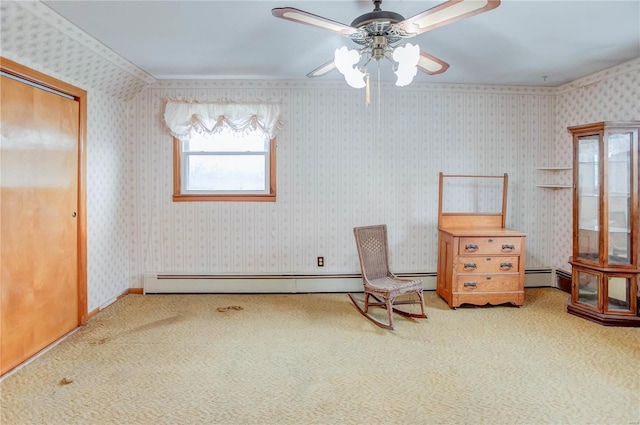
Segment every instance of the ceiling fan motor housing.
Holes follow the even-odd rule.
[[[373,36],[371,46],[371,55],[375,60],[379,60],[385,56],[385,52],[390,49],[388,49],[388,41],[386,37],[382,36]]]
[[[385,37],[384,46],[399,41],[403,37],[400,37],[394,25],[404,20],[403,16],[397,13],[389,11],[381,11],[378,6],[374,11],[362,15],[353,20],[351,27],[357,28],[361,31],[350,38],[358,44],[371,46],[372,49],[376,49],[376,45],[381,45],[382,43],[374,39],[377,37]]]
[[[350,26],[357,28],[363,28],[368,26],[371,24],[378,24],[380,31],[388,30],[391,25],[403,21],[404,17],[397,13],[389,11],[375,10],[373,11],[362,15],[353,20]]]

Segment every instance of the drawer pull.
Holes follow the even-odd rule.
[[[512,244],[503,244],[502,247],[502,251],[510,252],[515,250],[515,246]]]
[[[502,262],[504,263],[500,263],[500,269],[503,270],[510,270],[513,268],[513,264],[510,262]]]
[[[477,264],[475,263],[465,263],[464,265],[464,269],[475,269],[477,268]]]
[[[465,247],[465,252],[476,252],[478,249],[478,245],[476,244],[466,244]]]
[[[475,282],[464,282],[463,286],[466,288],[475,289],[477,288],[477,283]]]

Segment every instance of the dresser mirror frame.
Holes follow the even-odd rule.
[[[478,227],[495,228],[504,228],[506,220],[507,199],[508,187],[508,173],[499,176],[479,175],[465,175],[455,174],[447,175],[440,171],[439,176],[438,228],[474,228]],[[502,190],[502,194],[501,199],[496,199],[495,212],[445,211],[446,183],[452,179],[459,180],[465,179],[476,184],[480,184],[488,179],[497,180],[497,184],[501,184]]]

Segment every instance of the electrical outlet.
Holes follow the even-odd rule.
[[[319,267],[323,267],[324,265],[324,257],[317,257],[317,266]]]

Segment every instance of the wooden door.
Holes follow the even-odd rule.
[[[78,189],[80,117],[78,101],[2,76],[0,84],[1,97],[0,194],[1,247],[0,314],[0,374],[5,373],[76,327],[79,323],[78,298]]]

